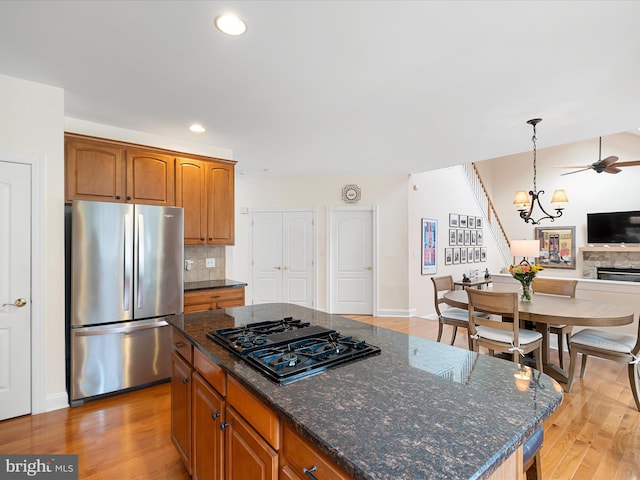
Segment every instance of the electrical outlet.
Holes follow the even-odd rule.
[[[206,268],[210,268],[215,267],[215,258],[206,258]]]

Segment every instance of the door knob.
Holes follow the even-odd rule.
[[[3,306],[11,306],[22,307],[26,305],[27,301],[23,298],[19,298],[13,303],[4,303]]]

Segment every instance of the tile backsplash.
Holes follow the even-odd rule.
[[[212,280],[221,280],[225,278],[225,246],[184,246],[184,261],[192,260],[193,263],[190,271],[184,270],[184,281],[188,282]],[[206,268],[206,258],[215,258],[215,267]]]

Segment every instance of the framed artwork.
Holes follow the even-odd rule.
[[[449,245],[451,245],[453,246],[457,244],[457,230],[453,229],[450,229],[449,232]]]
[[[468,245],[467,246],[471,244],[470,241],[470,231],[468,230],[464,230],[464,245]]]
[[[445,248],[445,265],[451,265],[453,260],[453,248]]]
[[[474,247],[464,247],[467,248],[467,254],[468,262],[471,263],[473,262],[474,256]]]
[[[540,256],[537,261],[545,268],[553,268],[576,269],[575,240],[575,226],[569,227],[535,227],[535,237],[540,243]]]
[[[480,262],[481,256],[481,249],[480,247],[476,247],[472,250],[474,250],[474,262]]]
[[[472,216],[468,216],[467,221],[468,228],[473,229],[477,228],[476,227],[476,217]]]
[[[459,226],[459,219],[458,214],[454,214],[450,213],[449,216],[449,227],[456,228]]]
[[[475,222],[475,228],[478,229],[482,229],[483,227],[483,221],[482,217],[476,217]]]
[[[479,246],[483,245],[483,232],[481,231],[477,231],[476,240],[476,244]]]
[[[459,215],[459,226],[462,228],[467,228],[467,216],[465,215]]]
[[[437,253],[438,227],[438,221],[426,218],[422,218],[422,275],[428,275],[436,273],[438,264],[436,262],[437,258],[436,251]]]
[[[457,229],[457,245],[461,245],[460,246],[464,245],[464,230],[459,229],[458,231]]]
[[[460,254],[460,262],[463,263],[467,263],[467,250],[466,248],[462,248]]]
[[[436,264],[437,256],[436,254],[437,250],[437,222],[438,221],[424,218],[422,220],[422,275],[433,274],[437,273],[437,262]]]
[[[453,247],[453,264],[459,264],[460,262],[460,249],[459,247],[455,247],[454,249]]]
[[[471,238],[470,243],[472,245],[477,245],[477,231],[475,230],[471,230],[470,233]]]
[[[484,263],[487,259],[487,247],[481,247],[480,257],[480,261]]]

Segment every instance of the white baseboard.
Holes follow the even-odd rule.
[[[68,395],[66,391],[52,395],[48,395],[45,401],[45,409],[43,412],[39,412],[33,411],[32,413],[34,414],[47,412],[69,407]]]
[[[376,312],[376,316],[385,317],[408,317],[412,316],[411,314],[412,310],[405,310],[379,309],[377,313]],[[412,311],[415,313],[415,310]]]

